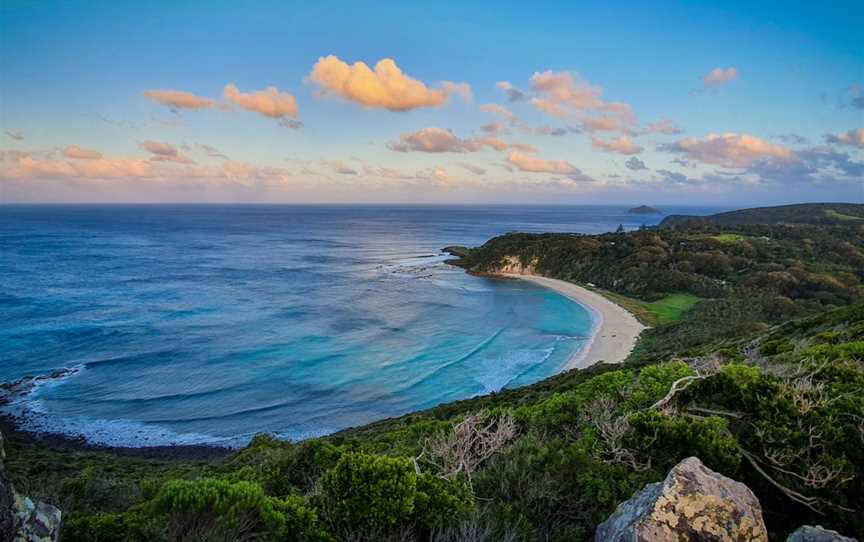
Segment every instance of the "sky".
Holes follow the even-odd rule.
[[[0,3],[0,203],[123,202],[693,204],[738,206],[815,201],[864,201],[864,1],[798,2],[667,1],[611,2],[351,2],[41,1],[5,0]]]

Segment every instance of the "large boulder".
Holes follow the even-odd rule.
[[[835,531],[826,529],[820,526],[802,526],[794,532],[788,537],[786,542],[858,542],[857,539],[846,537],[841,535]]]
[[[59,532],[62,515],[60,510],[53,506],[42,502],[34,502],[28,497],[18,494],[6,476],[3,460],[5,456],[2,433],[0,433],[0,542],[53,542],[59,540]]]
[[[629,500],[619,505],[614,513],[597,528],[595,538],[596,542],[725,541],[750,542],[767,542],[768,538],[759,501],[746,485],[723,476],[705,467],[698,458],[691,457],[682,461],[670,471],[664,481],[648,485]]]

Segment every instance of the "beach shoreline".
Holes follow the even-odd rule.
[[[593,323],[589,339],[585,345],[568,360],[561,372],[577,369],[583,369],[600,362],[612,364],[622,363],[630,354],[645,326],[638,321],[633,314],[598,293],[572,283],[557,279],[531,274],[502,273],[491,275],[495,277],[524,280],[551,290],[562,295],[586,308],[592,316]]]

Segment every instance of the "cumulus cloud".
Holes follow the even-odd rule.
[[[716,67],[702,77],[702,83],[705,88],[713,88],[725,85],[738,77],[738,70],[733,67],[726,68]]]
[[[223,90],[223,96],[226,101],[248,111],[255,112],[267,117],[279,119],[288,116],[297,116],[297,105],[294,96],[286,92],[280,92],[276,87],[270,86],[264,90],[245,93],[241,92],[235,84],[227,84]]]
[[[450,94],[457,94],[470,100],[471,91],[470,86],[464,83],[444,82],[439,89],[429,88],[426,84],[403,73],[394,60],[387,58],[380,60],[373,70],[363,62],[356,62],[350,65],[334,55],[318,58],[311,72],[307,77],[307,81],[317,84],[321,89],[322,94],[333,94],[343,99],[371,108],[383,108],[392,111],[406,111],[421,107],[436,107],[444,104]]]
[[[536,95],[531,100],[532,106],[549,115],[564,119],[574,119],[581,120],[585,129],[589,131],[609,131],[630,132],[630,127],[636,122],[631,106],[621,102],[608,102],[604,100],[602,87],[593,85],[569,72],[555,72],[549,70],[535,73],[529,81]]]
[[[864,149],[864,128],[860,128],[858,129],[850,130],[846,132],[835,134],[828,134],[824,137],[828,143],[850,146]]]
[[[69,145],[62,152],[63,156],[74,159],[89,160],[94,160],[102,158],[102,154],[94,150],[82,148],[76,145]]]
[[[167,143],[149,140],[138,143],[141,148],[152,154],[149,160],[160,162],[174,162],[184,164],[191,164],[195,163],[192,159],[180,153],[175,146]]]
[[[437,186],[447,187],[451,186],[454,180],[443,168],[437,166],[427,170],[419,171],[415,176],[416,180],[429,181],[433,181]]]
[[[145,160],[125,158],[105,158],[82,160],[75,159],[67,160],[35,155],[28,153],[21,153],[15,156],[4,156],[0,163],[0,179],[11,180],[49,179],[65,180],[98,179],[102,180],[148,178],[153,177],[153,164]]]
[[[468,163],[460,163],[460,166],[472,173],[476,175],[481,175],[485,174],[487,170],[481,167]]]
[[[144,90],[143,95],[149,99],[159,103],[165,106],[181,109],[198,109],[209,108],[213,106],[215,102],[209,99],[200,97],[188,92],[173,90]]]
[[[481,111],[495,115],[508,122],[512,122],[515,118],[515,116],[511,111],[504,107],[498,104],[490,103],[479,105],[479,108]]]
[[[659,150],[683,154],[690,158],[709,164],[713,164],[728,167],[749,167],[755,162],[763,159],[786,160],[792,160],[795,156],[791,150],[781,145],[773,144],[747,134],[723,133],[725,134],[710,134],[704,139],[687,138],[673,143],[659,145]]]
[[[612,152],[627,155],[637,154],[643,151],[643,147],[633,143],[627,135],[623,135],[611,141],[606,141],[595,138],[592,138],[592,145],[593,147],[606,152]]]
[[[24,140],[24,134],[20,131],[5,130],[5,134],[10,138],[19,141]]]
[[[412,133],[401,134],[399,142],[390,142],[387,147],[396,152],[461,153],[479,152],[487,147],[499,151],[510,149],[517,149],[527,152],[534,152],[534,148],[529,145],[518,143],[507,143],[496,137],[492,136],[477,138],[461,138],[449,131],[435,127],[427,127]]]
[[[625,161],[625,165],[629,170],[636,171],[648,169],[643,161],[638,158],[634,156]]]
[[[561,160],[547,160],[531,155],[517,151],[512,151],[507,158],[507,162],[524,172],[546,173],[567,174],[578,172],[577,168],[568,162]]]
[[[523,101],[528,99],[529,95],[516,87],[509,82],[506,81],[496,82],[496,88],[503,91],[510,101],[513,102]]]

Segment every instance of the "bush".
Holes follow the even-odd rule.
[[[417,477],[411,464],[407,459],[385,457],[351,453],[343,456],[334,468],[322,476],[322,488],[327,509],[331,519],[334,523],[354,529],[362,529],[394,525],[410,519],[413,513],[417,494]]]

